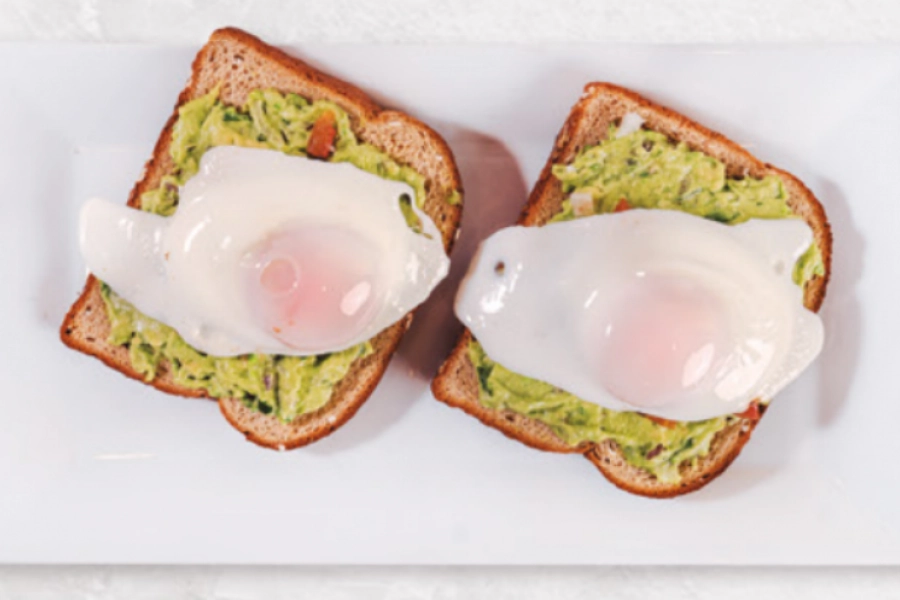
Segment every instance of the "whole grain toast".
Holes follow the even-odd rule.
[[[462,194],[462,185],[452,153],[444,140],[430,128],[407,114],[382,108],[358,88],[324,73],[245,32],[234,28],[216,30],[194,59],[189,81],[179,97],[173,112],[165,125],[142,175],[130,193],[128,205],[139,209],[142,194],[159,186],[161,179],[174,168],[169,151],[173,127],[178,117],[178,108],[220,86],[219,97],[226,104],[242,106],[251,90],[266,88],[295,93],[311,101],[323,99],[334,102],[347,112],[354,132],[361,141],[371,144],[401,163],[408,165],[425,177],[427,197],[423,209],[437,225],[448,254],[455,240],[461,215],[461,204],[450,205],[446,199],[454,190]],[[247,408],[239,399],[218,399],[222,415],[250,440],[262,446],[279,449],[297,448],[326,436],[352,417],[376,387],[412,318],[412,312],[371,340],[374,352],[355,361],[346,376],[334,387],[330,400],[319,410],[305,414],[288,424]],[[89,275],[83,291],[66,316],[60,330],[61,339],[68,346],[95,357],[129,377],[143,381],[139,373],[132,368],[127,348],[108,343],[110,328],[98,281]],[[207,397],[206,392],[176,385],[163,362],[151,385],[167,393],[193,397]]]
[[[565,196],[561,182],[551,175],[552,165],[570,163],[582,149],[598,144],[606,138],[610,124],[616,124],[628,113],[637,113],[643,119],[645,128],[665,134],[672,140],[716,158],[725,164],[727,175],[759,178],[769,175],[779,176],[787,190],[791,209],[809,224],[822,255],[826,275],[815,277],[805,284],[804,303],[809,310],[818,311],[823,301],[830,272],[832,245],[830,227],[822,207],[811,191],[793,175],[757,159],[739,145],[667,108],[654,103],[632,91],[606,83],[593,83],[587,85],[557,137],[554,147],[519,219],[520,225],[537,226],[545,224],[561,210]],[[555,452],[584,454],[615,486],[632,493],[652,497],[672,497],[699,489],[724,471],[737,456],[752,434],[759,419],[739,418],[716,435],[709,453],[692,465],[687,462],[680,465],[681,481],[675,484],[662,482],[647,471],[628,464],[616,442],[567,444],[546,424],[511,411],[487,408],[479,402],[479,384],[476,372],[467,351],[473,335],[466,329],[431,385],[437,399],[453,407],[459,408],[512,438],[538,449]]]

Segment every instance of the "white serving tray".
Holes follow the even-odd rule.
[[[123,377],[58,342],[57,329],[85,274],[76,247],[76,210],[92,194],[125,201],[187,76],[195,47],[0,45],[0,242],[2,249],[0,308],[0,563],[593,564],[900,564],[900,478],[898,474],[900,295],[900,48],[875,46],[775,47],[597,45],[521,47],[307,46],[291,50],[314,64],[362,86],[383,103],[410,111],[443,133],[457,157],[467,193],[463,230],[451,277],[421,311],[379,389],[350,423],[314,446],[283,454],[256,448],[225,423],[212,402],[167,396]],[[832,221],[835,240],[834,275],[824,310],[828,340],[818,363],[776,400],[741,457],[720,479],[698,493],[667,502],[624,495],[604,480],[586,460],[531,450],[432,399],[428,383],[459,329],[450,309],[454,288],[478,240],[516,217],[582,84],[601,79],[630,86],[736,139],[762,158],[796,173],[820,197]]]

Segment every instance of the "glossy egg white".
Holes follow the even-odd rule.
[[[699,420],[744,411],[754,399],[768,400],[802,372],[821,350],[824,335],[821,319],[803,306],[803,290],[792,281],[793,264],[812,242],[812,230],[800,219],[758,220],[730,226],[675,211],[632,210],[615,214],[597,215],[535,228],[516,226],[499,231],[484,241],[458,293],[455,311],[492,359],[518,374],[544,381],[588,401],[613,410],[641,412],[673,420]]]
[[[414,191],[404,183],[386,180],[347,163],[330,163],[267,150],[222,146],[205,152],[198,172],[180,189],[178,209],[172,217],[162,217],[94,198],[83,207],[80,224],[80,248],[89,270],[143,313],[174,328],[193,347],[210,355],[229,356],[251,353],[306,355],[337,351],[368,340],[423,302],[447,273],[449,262],[436,226],[421,210],[414,209],[422,224],[422,235],[411,231],[397,201],[404,193],[413,199]],[[340,299],[340,310],[352,311],[365,302],[367,308],[350,333],[342,337],[323,333],[300,346],[286,344],[271,327],[263,326],[246,292],[248,268],[254,274],[251,257],[266,253],[267,240],[294,233],[301,238],[302,258],[327,278],[332,261],[339,261],[341,269],[365,274],[365,282]]]

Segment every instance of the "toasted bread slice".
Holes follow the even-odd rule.
[[[142,194],[159,186],[161,179],[173,169],[169,146],[179,107],[221,85],[219,95],[223,103],[242,106],[251,91],[261,88],[274,88],[284,93],[292,92],[313,101],[323,99],[333,101],[348,113],[357,138],[380,149],[402,164],[407,164],[426,178],[427,199],[423,208],[440,230],[445,248],[449,252],[455,239],[461,215],[461,205],[451,205],[446,200],[453,190],[462,193],[461,181],[450,149],[440,136],[424,124],[404,113],[383,109],[358,88],[330,76],[238,29],[226,28],[214,32],[194,60],[190,78],[159,138],[142,176],[130,193],[128,204],[139,209]],[[372,339],[374,352],[355,361],[346,376],[335,387],[328,403],[317,411],[303,415],[288,424],[248,409],[240,400],[226,398],[218,400],[221,411],[229,422],[253,442],[270,448],[285,449],[299,447],[324,437],[348,420],[371,394],[385,371],[391,357],[412,320],[411,313]],[[65,318],[61,328],[61,338],[66,345],[97,358],[129,377],[142,380],[130,363],[127,348],[108,344],[110,328],[98,281],[90,276],[82,293]],[[164,363],[151,385],[167,393],[205,398],[205,391],[186,388],[175,384]]]
[[[804,287],[804,303],[810,309],[817,312],[823,300],[830,270],[832,242],[830,228],[822,207],[810,190],[791,174],[760,161],[737,144],[671,110],[656,104],[629,90],[606,83],[588,84],[581,98],[573,108],[556,140],[555,145],[519,221],[524,226],[541,226],[561,210],[565,196],[561,184],[551,173],[552,165],[570,163],[583,148],[598,144],[606,138],[609,125],[618,122],[626,113],[635,112],[643,118],[645,128],[663,133],[673,140],[714,157],[724,163],[729,176],[746,176],[759,178],[772,174],[780,177],[789,195],[789,206],[811,226],[825,265],[825,276],[812,278]],[[672,497],[698,489],[723,472],[737,456],[749,438],[757,422],[749,419],[739,419],[718,433],[712,444],[709,454],[692,465],[686,462],[680,468],[682,478],[678,484],[664,483],[645,470],[629,465],[615,441],[598,444],[587,442],[574,446],[567,444],[545,424],[510,411],[490,409],[480,403],[478,377],[466,351],[473,335],[466,329],[434,381],[431,388],[437,400],[461,409],[510,437],[541,450],[583,454],[615,485],[632,493],[654,497]]]

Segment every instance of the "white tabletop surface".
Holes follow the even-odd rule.
[[[60,40],[86,42],[171,42],[200,45],[212,29],[226,24],[243,27],[274,43],[331,42],[479,42],[525,43],[543,41],[695,42],[845,42],[900,41],[900,3],[895,0],[575,0],[560,1],[462,0],[454,3],[418,0],[386,0],[379,3],[341,0],[224,0],[216,3],[197,0],[0,0],[0,41]],[[337,599],[362,598],[409,599],[502,598],[593,598],[601,596],[650,600],[692,598],[725,600],[755,597],[828,599],[849,597],[900,598],[900,572],[896,569],[732,569],[611,567],[607,568],[352,568],[216,567],[97,567],[0,567],[0,600],[27,598],[74,598],[86,600],[141,598],[243,600],[293,598]]]

